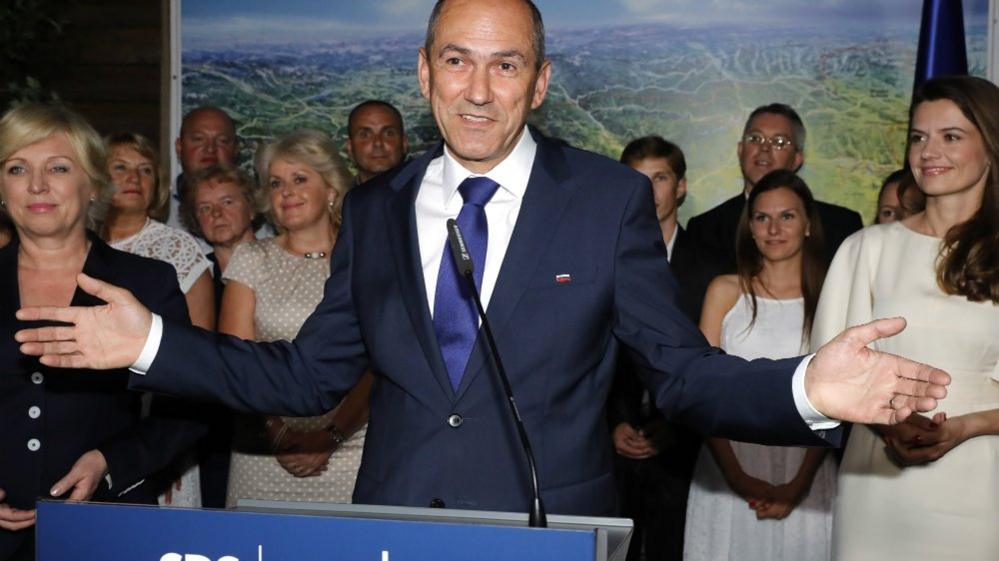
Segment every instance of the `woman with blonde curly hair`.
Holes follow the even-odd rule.
[[[238,245],[223,276],[227,279],[220,317],[219,330],[246,339],[265,341],[294,339],[303,323],[322,299],[325,282],[330,273],[330,256],[339,229],[341,204],[350,182],[332,139],[319,131],[301,130],[285,135],[262,149],[257,157],[258,174],[263,184],[266,212],[279,233],[276,237]],[[372,377],[369,372],[335,409],[315,418],[241,416],[236,424],[227,502],[231,506],[241,498],[308,501],[350,502],[362,451]]]

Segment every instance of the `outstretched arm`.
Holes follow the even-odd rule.
[[[712,350],[681,312],[673,299],[676,285],[666,264],[649,189],[636,187],[622,218],[615,265],[615,336],[623,343],[664,414],[715,436],[773,444],[809,445],[818,443],[800,417],[791,390],[792,373],[802,359],[777,361],[757,360],[749,362]],[[804,386],[807,399],[819,413],[831,418],[864,423],[898,423],[912,412],[931,410],[945,394],[950,377],[941,370],[892,355],[872,351],[865,346],[879,338],[893,335],[904,329],[905,321],[899,318],[882,320],[847,330],[817,352],[805,372]]]
[[[367,354],[362,340],[351,293],[351,239],[348,203],[344,208],[344,220],[331,262],[331,271],[322,302],[304,324],[294,342],[256,343],[165,322],[156,357],[145,375],[132,375],[130,384],[137,389],[219,401],[236,410],[297,416],[318,415],[333,408],[339,397],[353,387],[367,366]],[[26,308],[16,312],[21,320],[51,319],[72,325],[22,330],[15,335],[25,354],[40,356],[44,365],[101,369],[133,366],[145,344],[152,324],[152,314],[127,291],[82,275],[78,278],[81,288],[105,301],[107,305],[84,308]]]

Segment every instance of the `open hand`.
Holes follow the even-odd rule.
[[[101,481],[107,473],[108,468],[106,460],[101,452],[95,449],[83,454],[74,464],[68,473],[51,487],[50,494],[54,497],[58,497],[70,491],[67,501],[84,501],[90,499],[93,495]]]
[[[6,494],[4,490],[0,488],[0,528],[10,531],[16,531],[25,529],[34,525],[36,518],[36,512],[34,509],[28,510],[19,509],[12,507],[5,502]]]
[[[616,452],[620,455],[632,459],[645,459],[655,456],[658,452],[649,439],[648,439],[639,431],[634,428],[630,423],[622,422],[615,427],[612,436],[613,441]]]
[[[22,344],[20,350],[25,354],[39,357],[42,364],[55,367],[103,369],[128,367],[137,360],[147,338],[152,320],[151,313],[128,291],[80,273],[77,278],[80,288],[108,303],[102,306],[88,307],[43,307],[23,308],[16,313],[17,318],[24,321],[50,320],[73,324],[68,326],[25,329],[15,333],[15,339]]]
[[[806,395],[815,408],[827,417],[858,423],[893,425],[906,419],[911,413],[932,410],[937,406],[937,400],[946,397],[946,387],[950,382],[950,376],[942,370],[890,354],[871,350],[866,346],[877,340],[899,334],[906,326],[903,318],[888,318],[849,328],[818,350],[807,369],[805,380]]]

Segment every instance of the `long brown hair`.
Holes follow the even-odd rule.
[[[759,275],[763,267],[763,257],[751,234],[749,221],[755,202],[760,194],[782,188],[788,188],[801,200],[809,222],[809,233],[803,241],[800,285],[804,304],[804,316],[802,328],[802,340],[807,341],[810,336],[813,321],[826,271],[824,233],[814,198],[807,184],[791,170],[775,170],[761,178],[752,189],[742,213],[737,231],[736,242],[736,264],[741,290],[750,296],[752,315],[750,327],[755,323],[757,312],[757,302],[753,279]]]
[[[981,206],[970,219],[951,228],[944,238],[936,267],[937,283],[946,294],[965,296],[971,302],[990,301],[994,304],[999,303],[999,105],[999,87],[984,79],[970,76],[939,77],[928,81],[916,90],[910,109],[910,128],[916,108],[923,102],[946,100],[953,102],[976,128],[982,137],[989,166]]]

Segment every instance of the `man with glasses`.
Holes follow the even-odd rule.
[[[782,169],[798,172],[804,161],[805,127],[798,113],[787,104],[774,103],[756,108],[748,118],[742,138],[736,147],[744,182],[743,192],[712,209],[689,220],[687,230],[692,238],[702,246],[719,256],[727,272],[734,272],[736,267],[735,246],[736,231],[746,200],[754,185],[769,172]],[[856,212],[837,205],[816,201],[825,236],[827,261],[831,261],[837,249],[844,239],[863,226],[860,215]]]

